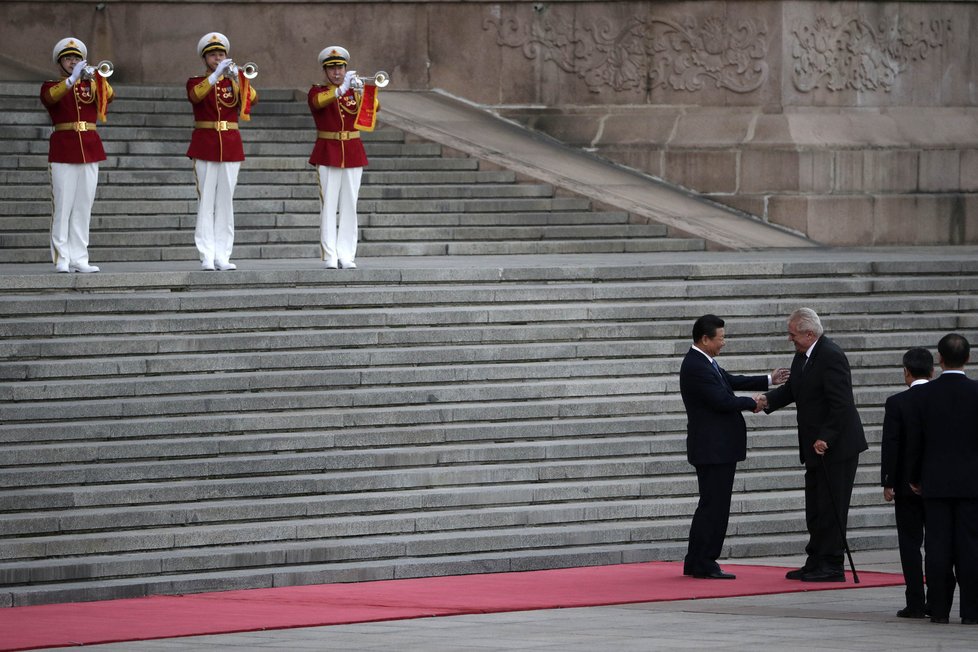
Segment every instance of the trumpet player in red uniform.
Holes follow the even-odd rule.
[[[339,266],[349,269],[356,268],[355,258],[358,238],[357,203],[363,170],[368,162],[361,139],[361,130],[372,131],[378,106],[374,92],[364,93],[363,84],[354,71],[347,70],[350,55],[346,49],[339,46],[330,46],[319,52],[319,61],[324,70],[326,84],[312,86],[308,94],[308,103],[316,125],[317,137],[309,163],[317,167],[322,201],[321,222],[321,253],[326,268],[335,269]]]
[[[250,120],[250,108],[257,100],[257,94],[244,74],[237,74],[237,68],[228,57],[230,46],[226,35],[211,31],[199,40],[198,49],[207,71],[204,75],[192,77],[187,82],[187,94],[193,108],[194,128],[187,156],[193,159],[199,200],[195,233],[195,240],[203,271],[236,270],[236,265],[230,262],[234,236],[233,195],[240,166],[245,157],[239,129],[239,120]]]
[[[99,162],[107,159],[96,126],[97,118],[104,122],[107,103],[112,101],[114,93],[105,75],[87,66],[87,47],[80,39],[69,37],[59,41],[52,50],[52,61],[60,67],[63,77],[58,81],[47,81],[41,86],[40,99],[50,114],[54,128],[49,141],[49,158],[54,208],[51,232],[51,251],[56,270],[62,273],[75,272],[86,273],[99,272],[99,267],[89,264],[88,248],[91,213],[97,188]]]

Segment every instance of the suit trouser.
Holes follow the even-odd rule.
[[[199,201],[196,221],[195,242],[202,262],[223,263],[229,262],[233,248],[234,232],[233,195],[241,162],[217,162],[194,159],[194,167]]]
[[[88,251],[90,219],[98,182],[98,163],[50,163],[54,209],[51,232],[51,245],[52,261],[57,264],[62,258],[70,263],[88,264]]]
[[[695,465],[699,491],[699,501],[691,523],[687,554],[685,558],[684,573],[709,573],[719,568],[716,562],[721,554],[728,524],[732,491],[736,468],[736,462],[720,464],[705,464]]]
[[[318,166],[322,204],[321,217],[321,247],[322,259],[326,261],[353,261],[356,255],[358,231],[357,212],[357,200],[363,172],[363,167],[345,168]]]
[[[902,570],[906,585],[905,595],[907,608],[924,611],[926,605],[923,574],[923,559],[920,551],[924,541],[924,517],[925,513],[923,499],[915,494],[908,493],[895,495],[895,515],[899,550]]]
[[[978,619],[978,498],[924,498],[925,505],[926,551],[925,566],[932,617],[948,617],[951,609],[955,580],[960,588],[960,616],[964,619]]]
[[[806,522],[810,538],[805,551],[808,555],[806,567],[841,571],[843,567],[845,545],[839,522],[845,529],[858,461],[858,455],[843,460],[825,459],[824,463],[818,459],[810,465],[806,464],[805,479]],[[832,505],[837,508],[837,513],[833,513]]]

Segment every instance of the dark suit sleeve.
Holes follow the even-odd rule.
[[[727,381],[734,390],[739,391],[752,390],[763,391],[768,389],[768,380],[767,375],[752,376],[734,375],[728,373],[721,368],[721,370]]]
[[[737,412],[745,410],[753,410],[756,406],[755,400],[748,397],[739,397],[730,392],[722,383],[710,365],[704,357],[703,364],[685,364],[681,374],[681,388],[684,398],[692,402],[715,412]]]
[[[790,377],[785,383],[767,393],[768,406],[764,411],[769,414],[796,401],[795,400],[794,393],[794,388]]]
[[[827,417],[821,427],[818,438],[824,441],[831,447],[839,441],[844,431],[843,418],[855,409],[851,380],[850,368],[844,354],[840,350],[832,349],[826,346],[820,354],[825,361],[820,381],[827,408]]]
[[[896,395],[888,398],[885,403],[885,412],[882,430],[881,449],[881,486],[885,487],[894,488],[898,471],[898,460],[899,438],[902,422],[901,411],[898,409]]]
[[[920,484],[922,469],[923,445],[923,419],[921,407],[919,401],[913,401],[908,407],[906,414],[906,446],[904,460],[904,476],[910,484]]]

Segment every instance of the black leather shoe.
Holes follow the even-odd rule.
[[[789,580],[801,580],[804,574],[811,572],[812,569],[803,566],[801,568],[789,571],[786,573],[785,578]]]
[[[949,624],[949,617],[939,617],[933,616],[929,619],[932,623],[943,624]]]
[[[846,579],[843,571],[837,570],[814,570],[802,574],[801,581],[806,582],[845,582]]]
[[[900,618],[905,618],[922,619],[926,617],[924,610],[907,607],[900,610],[895,615]]]
[[[693,577],[699,579],[716,579],[731,580],[736,579],[736,574],[727,573],[721,570],[717,570],[709,573],[697,573],[693,574]]]
[[[962,625],[978,625],[978,619],[962,619],[961,622]]]

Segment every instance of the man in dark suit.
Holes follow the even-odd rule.
[[[907,433],[907,454],[908,476],[912,488],[922,493],[925,509],[925,565],[932,622],[948,623],[956,577],[960,591],[960,614],[963,624],[978,625],[978,382],[966,377],[963,370],[970,357],[970,345],[962,335],[952,333],[944,336],[937,345],[942,373],[937,379],[917,389]]]
[[[788,382],[767,394],[767,412],[772,412],[792,403],[796,404],[800,458],[805,467],[806,523],[809,535],[805,566],[788,572],[786,578],[811,582],[844,582],[845,527],[859,456],[868,446],[854,400],[849,362],[841,348],[826,336],[818,315],[807,307],[793,312],[788,321],[788,336],[796,351]]]
[[[759,411],[764,405],[762,393],[757,399],[736,396],[733,390],[766,390],[772,380],[776,383],[784,382],[788,369],[775,369],[770,376],[738,376],[729,374],[716,363],[715,358],[725,344],[724,320],[709,313],[697,319],[692,328],[693,344],[682,362],[680,373],[680,388],[688,419],[687,432],[687,459],[696,469],[699,491],[699,501],[691,525],[683,574],[704,579],[735,579],[735,575],[723,572],[716,561],[721,552],[728,522],[736,463],[746,458],[746,424],[740,412],[744,410]]]
[[[887,502],[895,502],[895,513],[899,551],[906,588],[906,606],[895,614],[902,618],[925,618],[926,606],[921,549],[924,539],[924,510],[923,499],[912,491],[905,476],[906,434],[909,419],[908,415],[919,392],[913,389],[926,383],[933,376],[934,364],[932,353],[924,348],[916,347],[908,350],[903,357],[903,379],[909,389],[893,395],[886,400],[881,445],[881,480],[884,498]]]

